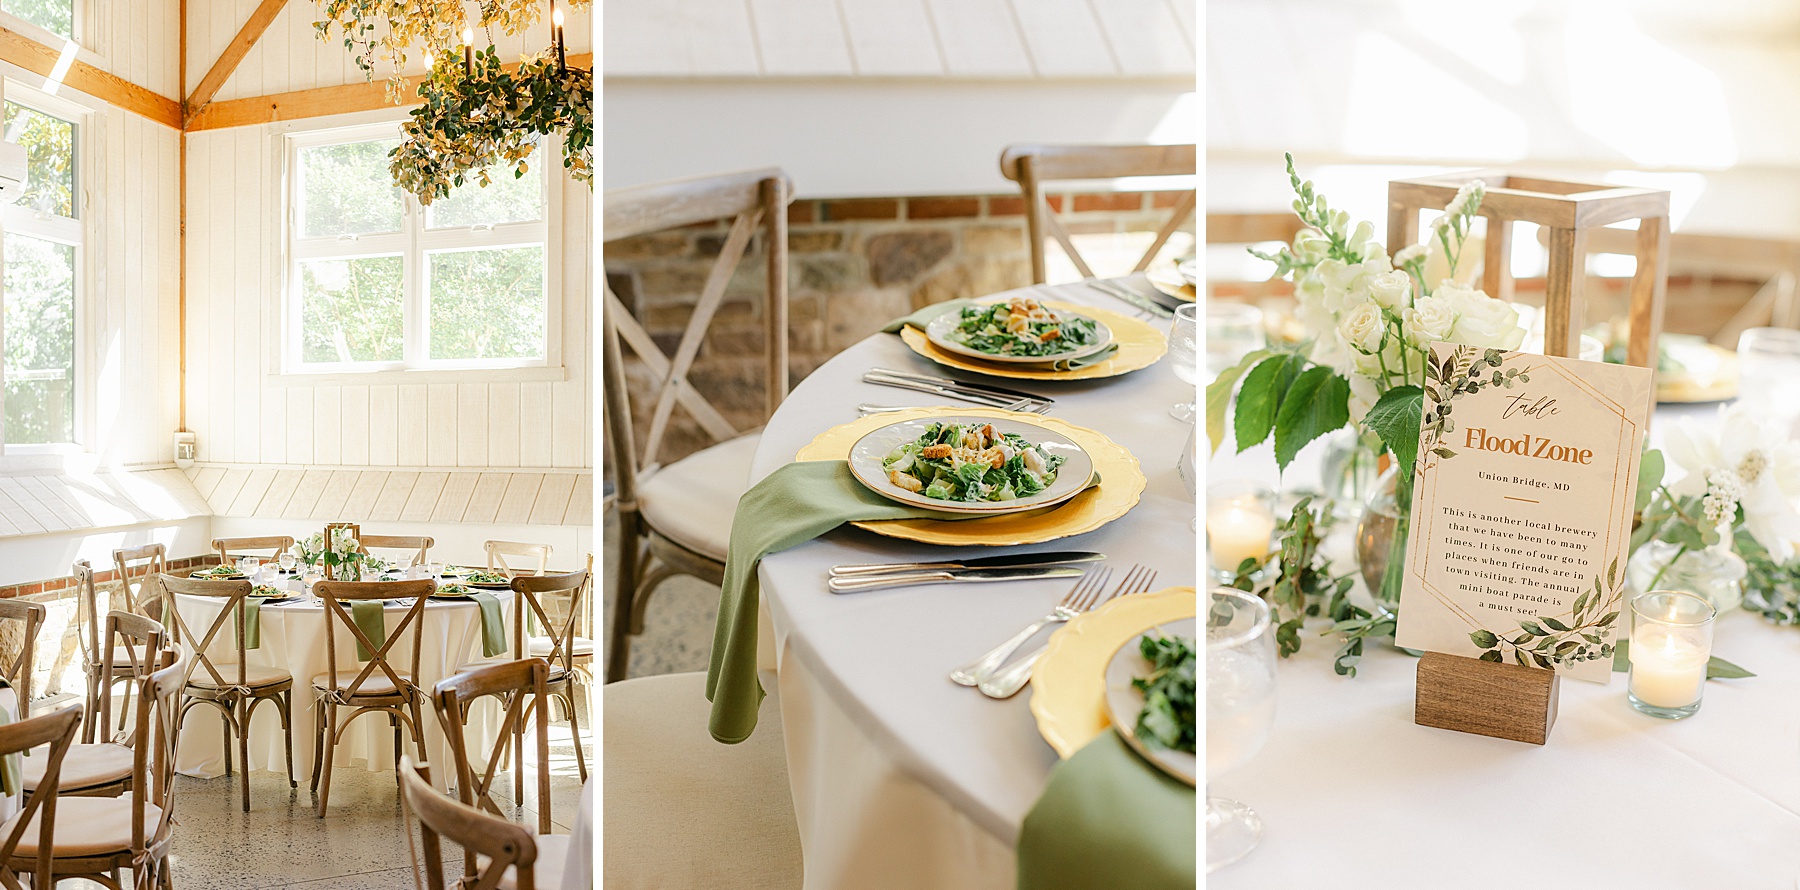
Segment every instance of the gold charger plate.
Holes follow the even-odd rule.
[[[851,523],[858,528],[886,536],[923,543],[954,546],[1009,546],[1044,542],[1092,531],[1124,515],[1137,504],[1147,481],[1136,459],[1129,451],[1102,434],[1055,418],[988,408],[921,408],[873,415],[826,430],[796,454],[796,461],[847,460],[854,444],[869,432],[899,421],[936,416],[980,416],[1024,422],[1058,433],[1079,444],[1091,457],[1102,482],[1055,507],[1014,514],[953,521],[922,519],[866,521]]]
[[[1146,273],[1146,278],[1159,292],[1176,299],[1193,303],[1197,297],[1197,289],[1195,285],[1187,283],[1174,265],[1150,269]]]
[[[1111,726],[1105,707],[1105,669],[1118,648],[1145,631],[1165,623],[1197,616],[1197,588],[1188,586],[1114,599],[1100,608],[1075,616],[1054,633],[1032,671],[1030,708],[1043,738],[1063,759],[1068,757]]]
[[[1044,305],[1053,309],[1085,315],[1108,326],[1119,349],[1109,359],[1064,372],[1038,366],[1010,366],[971,359],[941,349],[930,342],[922,330],[907,325],[899,333],[906,345],[917,353],[941,365],[991,376],[1020,379],[1056,381],[1094,379],[1121,375],[1153,365],[1166,353],[1167,336],[1144,321],[1104,309],[1044,300]]]

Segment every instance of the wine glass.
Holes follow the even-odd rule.
[[[1212,780],[1248,762],[1265,743],[1273,722],[1275,706],[1275,654],[1269,606],[1258,596],[1230,588],[1212,589],[1207,617],[1206,670],[1207,696],[1206,746],[1206,772],[1209,789]],[[1261,818],[1246,804],[1208,794],[1206,816],[1206,869],[1209,874],[1246,856],[1258,843],[1262,829]]]
[[[1785,424],[1790,423],[1800,414],[1800,330],[1765,327],[1746,330],[1740,336],[1737,348],[1739,363],[1739,398],[1763,414],[1777,418]]]
[[[284,574],[292,575],[298,563],[298,558],[294,553],[285,551],[279,556],[278,563],[281,570]]]
[[[1247,355],[1266,346],[1267,342],[1262,311],[1257,307],[1241,303],[1219,300],[1210,300],[1207,305],[1206,352],[1206,373],[1209,381],[1224,371],[1234,366]]]
[[[1198,338],[1197,304],[1186,303],[1176,309],[1168,338],[1168,356],[1175,375],[1190,386],[1194,386],[1197,380]],[[1196,407],[1193,399],[1172,407],[1169,414],[1181,422],[1194,422],[1196,415]]]

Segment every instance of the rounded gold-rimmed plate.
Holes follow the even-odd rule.
[[[853,447],[848,461],[853,474],[866,488],[898,502],[946,512],[992,515],[1008,514],[1054,506],[1079,494],[1093,474],[1092,460],[1081,446],[1055,430],[1033,420],[1007,418],[1001,419],[959,415],[898,421],[868,432]],[[1003,501],[981,501],[963,502],[942,500],[896,485],[883,462],[900,446],[916,443],[939,423],[955,425],[991,425],[997,434],[1017,434],[1054,460],[1062,460],[1048,486],[1034,495]],[[905,458],[894,466],[902,468]]]
[[[944,312],[933,318],[925,328],[926,339],[936,348],[978,361],[1011,365],[1045,365],[1082,358],[1102,351],[1112,344],[1113,336],[1111,330],[1106,324],[1083,312],[1053,310],[1057,319],[1062,322],[1072,318],[1089,320],[1096,326],[1094,342],[1064,352],[1034,356],[997,354],[983,351],[958,341],[957,329],[962,317],[962,312]],[[1045,308],[1051,308],[1049,303],[1044,303]]]
[[[1118,598],[1097,609],[1075,616],[1054,633],[1032,671],[1030,708],[1045,741],[1065,759],[1111,726],[1106,708],[1106,668],[1119,648],[1153,627],[1197,616],[1197,588],[1189,586]]]
[[[1097,379],[1121,375],[1154,365],[1167,351],[1167,338],[1165,334],[1144,321],[1104,309],[1046,301],[1044,305],[1056,311],[1080,314],[1093,319],[1108,328],[1118,349],[1109,358],[1068,370],[1059,370],[1041,365],[1016,366],[978,360],[946,351],[931,343],[924,332],[909,325],[902,328],[900,334],[904,343],[916,353],[941,365],[995,377],[1051,381]],[[1003,299],[1003,294],[981,302]]]
[[[1137,737],[1136,725],[1145,703],[1144,693],[1133,685],[1133,679],[1149,675],[1153,665],[1141,655],[1141,639],[1152,633],[1165,637],[1184,637],[1192,644],[1197,638],[1197,618],[1186,618],[1156,626],[1130,638],[1117,649],[1105,667],[1103,704],[1110,723],[1123,740],[1149,762],[1190,786],[1197,785],[1197,753],[1158,747]]]
[[[1026,421],[1055,432],[1078,444],[1091,459],[1101,482],[1055,507],[1020,513],[960,520],[904,519],[854,522],[856,527],[882,535],[915,542],[952,546],[1009,546],[1045,542],[1092,531],[1124,515],[1137,504],[1147,482],[1138,462],[1127,449],[1100,433],[1050,417],[985,408],[920,409],[871,415],[824,431],[796,455],[796,460],[848,460],[855,443],[873,430],[901,421],[935,417],[965,416]]]
[[[1146,270],[1146,280],[1160,292],[1174,299],[1186,302],[1194,302],[1197,297],[1197,285],[1189,281],[1177,266],[1166,266]]]

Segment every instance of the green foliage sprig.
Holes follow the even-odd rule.
[[[1470,632],[1470,640],[1484,651],[1480,660],[1502,664],[1509,652],[1517,665],[1550,669],[1557,665],[1570,665],[1590,660],[1613,657],[1614,644],[1604,641],[1603,635],[1619,618],[1624,575],[1616,557],[1605,574],[1595,576],[1592,590],[1578,596],[1567,620],[1552,616],[1539,615],[1531,619],[1518,619],[1519,631],[1503,633],[1482,629]]]
[[[478,28],[490,36],[496,30],[508,35],[520,35],[538,22],[547,5],[541,0],[478,0],[474,4],[476,15],[471,20],[465,0],[319,0],[321,18],[313,23],[320,40],[329,40],[334,27],[342,36],[342,42],[358,67],[371,79],[383,63],[391,67],[388,84],[389,98],[399,103],[404,97],[409,53],[417,46],[429,57],[453,56],[460,61],[460,33],[464,27]],[[558,0],[570,11],[588,7],[592,0]]]

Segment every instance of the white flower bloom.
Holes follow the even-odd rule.
[[[1456,323],[1447,339],[1462,344],[1484,348],[1517,349],[1523,340],[1526,331],[1520,323],[1519,313],[1510,303],[1490,297],[1478,289],[1467,288],[1450,281],[1444,281],[1433,293],[1434,297],[1445,300],[1456,313]]]
[[[1448,340],[1457,320],[1457,316],[1449,301],[1441,296],[1429,296],[1418,299],[1413,306],[1405,311],[1403,318],[1406,335],[1417,346],[1424,348],[1434,342]]]
[[[1370,280],[1369,291],[1375,302],[1388,309],[1399,309],[1408,302],[1411,292],[1411,278],[1405,271],[1392,270],[1375,276]]]
[[[1325,256],[1331,243],[1325,236],[1310,228],[1305,228],[1297,232],[1294,238],[1291,251],[1296,257],[1310,264],[1315,264]]]
[[[1372,377],[1357,375],[1348,377],[1350,392],[1348,406],[1351,423],[1360,425],[1368,412],[1379,399],[1381,394],[1376,382]]]
[[[1760,420],[1745,407],[1734,405],[1721,408],[1716,423],[1707,425],[1691,420],[1679,420],[1664,428],[1663,452],[1684,474],[1667,487],[1678,496],[1701,497],[1711,519],[1725,511],[1725,496],[1735,495],[1735,507],[1741,507],[1745,516],[1744,528],[1778,561],[1791,559],[1800,540],[1800,512],[1795,509],[1795,498],[1800,495],[1800,443],[1786,437],[1781,425]]]
[[[1415,244],[1404,248],[1394,255],[1392,262],[1396,266],[1403,266],[1427,254],[1428,248],[1426,244]]]
[[[1343,318],[1339,326],[1339,335],[1344,341],[1365,354],[1372,354],[1380,351],[1386,335],[1385,317],[1380,307],[1375,302],[1365,302],[1358,306]]]

